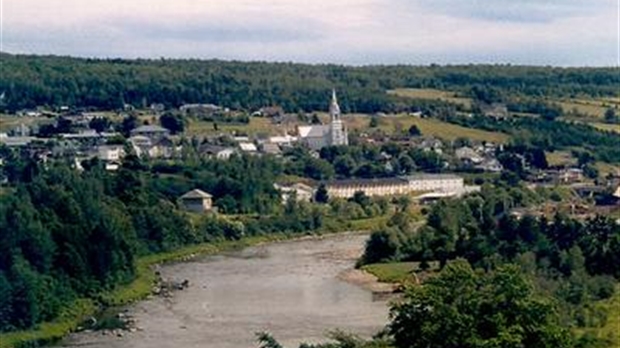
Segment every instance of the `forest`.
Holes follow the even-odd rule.
[[[620,78],[613,68],[566,68],[501,65],[425,66],[372,66],[352,67],[336,65],[311,65],[287,63],[247,62],[210,60],[152,60],[86,59],[52,56],[34,56],[0,53],[3,66],[0,93],[5,96],[0,102],[0,109],[10,112],[38,106],[58,107],[63,106],[112,110],[121,109],[126,103],[138,107],[146,107],[153,103],[161,103],[168,107],[178,107],[185,103],[211,103],[237,110],[254,110],[264,106],[279,105],[287,112],[323,110],[326,91],[337,88],[343,112],[371,113],[375,112],[406,111],[413,105],[411,100],[386,94],[386,90],[403,87],[448,89],[470,95],[473,87],[495,88],[505,96],[518,95],[533,97],[562,97],[586,95],[594,97],[616,96]],[[480,98],[493,98],[493,93],[474,93]]]

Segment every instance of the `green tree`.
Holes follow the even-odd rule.
[[[415,124],[411,126],[410,127],[408,130],[408,134],[413,137],[422,135],[422,134],[419,128]]]
[[[422,286],[408,289],[404,302],[394,305],[392,309],[393,320],[389,325],[389,332],[394,336],[395,346],[399,348],[417,348],[440,347],[444,348],[523,347],[543,348],[548,347],[571,347],[571,338],[568,331],[560,327],[558,317],[549,299],[539,298],[534,295],[532,286],[516,266],[504,266],[495,271],[484,273],[474,271],[465,260],[457,260],[448,264],[437,277],[431,279]]]
[[[378,127],[379,123],[379,121],[377,117],[374,116],[370,118],[369,127],[370,128],[374,128]]]
[[[184,120],[182,116],[173,114],[168,112],[162,115],[159,120],[161,126],[169,130],[171,134],[175,134],[182,133],[185,128],[185,124]],[[214,129],[216,129],[215,122],[214,124]]]
[[[610,123],[617,123],[618,121],[618,117],[614,109],[610,107],[605,112],[604,116],[605,122]]]
[[[326,184],[320,184],[316,191],[315,196],[314,198],[317,203],[326,203],[329,201],[329,197],[327,189],[325,185]]]

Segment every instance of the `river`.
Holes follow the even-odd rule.
[[[367,235],[344,234],[315,239],[297,240],[263,245],[221,255],[200,258],[190,262],[169,264],[162,267],[160,271],[165,279],[177,281],[190,280],[189,289],[177,292],[170,298],[156,297],[136,304],[128,308],[128,314],[137,320],[138,331],[125,334],[121,337],[94,332],[84,332],[71,335],[61,343],[60,347],[127,347],[144,348],[167,347],[190,348],[231,348],[258,347],[255,332],[268,331],[287,348],[297,348],[300,342],[316,343],[325,341],[327,332],[336,328],[368,338],[380,330],[388,321],[388,307],[385,300],[376,300],[369,291],[341,280],[339,275],[351,269],[361,253]]]

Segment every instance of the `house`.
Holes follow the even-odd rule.
[[[134,129],[130,132],[132,137],[137,136],[144,136],[150,139],[159,139],[169,135],[169,130],[165,128],[155,125],[144,125]]]
[[[181,204],[184,209],[191,212],[203,213],[212,210],[212,196],[204,191],[198,189],[194,189],[186,193],[179,198]]]
[[[180,150],[176,148],[173,142],[170,138],[165,137],[153,139],[146,136],[136,135],[129,138],[129,141],[133,148],[137,156],[147,156],[153,158],[170,158],[174,156],[174,154]]]
[[[477,164],[478,164],[482,163],[484,159],[473,149],[469,147],[465,146],[459,148],[455,150],[455,156],[460,160],[466,163]]]
[[[254,113],[253,114],[253,115],[265,117],[275,118],[279,118],[283,116],[284,116],[284,110],[282,107],[278,106],[271,106],[269,107],[265,107],[261,108],[258,112]]]
[[[433,137],[430,137],[423,139],[422,142],[416,147],[426,152],[428,152],[432,151],[438,154],[442,154],[444,150],[442,150],[444,145],[440,140]]]
[[[105,145],[98,147],[98,154],[97,156],[100,160],[108,162],[118,162],[125,156],[123,146],[117,145]]]
[[[257,153],[258,151],[258,150],[255,144],[250,142],[242,142],[238,144],[242,152],[249,153]]]
[[[569,168],[560,171],[558,177],[558,181],[562,183],[575,183],[582,182],[584,178],[583,174],[583,170],[579,168]]]
[[[324,147],[339,145],[348,145],[348,133],[345,125],[341,118],[340,108],[337,101],[335,90],[332,90],[332,98],[329,111],[331,119],[330,123],[326,125],[298,126],[299,142],[313,150],[317,151]]]
[[[222,160],[227,160],[233,155],[238,153],[238,150],[232,147],[227,147],[208,144],[201,145],[199,150],[202,155],[208,157],[216,158]]]
[[[274,188],[280,192],[281,199],[283,204],[286,204],[292,195],[295,195],[297,201],[300,202],[300,201],[309,202],[313,200],[315,193],[315,189],[308,185],[301,183],[297,183],[290,185],[280,185],[282,184],[274,184]]]
[[[499,173],[503,171],[503,167],[501,163],[496,159],[494,158],[490,158],[492,159],[484,159],[483,162],[475,166],[476,169],[479,169],[483,171],[495,173]]]
[[[278,156],[282,154],[282,152],[278,144],[266,142],[261,145],[261,152],[265,154],[269,154],[271,155]]]
[[[200,116],[210,116],[214,114],[222,111],[226,112],[229,110],[225,110],[221,107],[213,104],[185,104],[180,107],[180,111],[187,115]]]
[[[274,136],[269,138],[267,142],[275,144],[282,146],[291,146],[294,144],[293,143],[297,142],[298,138],[287,134],[288,135],[282,136]]]
[[[495,103],[489,104],[483,103],[479,106],[483,114],[488,117],[492,117],[498,119],[504,119],[508,117],[508,110],[506,105],[501,103]]]

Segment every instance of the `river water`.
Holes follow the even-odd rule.
[[[128,347],[143,348],[166,347],[189,348],[231,348],[258,347],[255,332],[268,331],[287,348],[297,348],[300,342],[324,342],[328,331],[338,328],[367,338],[380,330],[388,321],[388,307],[386,301],[374,299],[371,292],[339,279],[339,275],[352,268],[362,249],[367,236],[348,234],[314,239],[298,240],[252,247],[241,251],[163,266],[160,271],[165,279],[177,281],[189,280],[191,285],[188,289],[176,292],[172,298],[155,298],[141,302],[129,308],[129,315],[136,319],[140,331],[127,333],[120,337],[94,332],[75,333],[61,343],[61,347]]]

